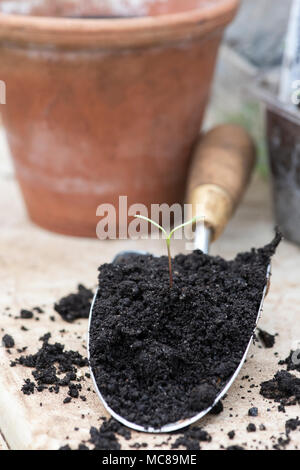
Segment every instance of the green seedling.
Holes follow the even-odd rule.
[[[146,221],[152,224],[158,228],[165,236],[167,247],[169,266],[170,288],[172,288],[173,284],[172,262],[171,251],[171,241],[172,237],[176,231],[185,227],[189,225],[191,225],[197,222],[200,218],[201,217],[195,217],[192,219],[176,227],[168,234],[166,230],[161,226],[152,220],[147,217],[140,215],[136,214],[135,217]]]

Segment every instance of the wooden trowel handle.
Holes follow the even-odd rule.
[[[212,229],[212,242],[220,236],[239,203],[249,182],[256,158],[255,146],[253,140],[241,126],[228,124],[217,127],[200,138],[196,146],[191,167],[188,188],[188,203],[192,204],[193,216],[204,217],[205,224]]]

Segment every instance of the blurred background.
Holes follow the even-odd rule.
[[[265,119],[258,100],[254,98],[249,91],[255,79],[267,70],[277,69],[281,66],[290,11],[291,0],[242,0],[239,12],[234,21],[227,30],[219,55],[213,88],[209,107],[207,111],[204,128],[209,128],[218,123],[229,122],[238,122],[246,126],[255,138],[259,149],[259,171],[266,178],[268,173],[267,154],[264,127]],[[9,158],[3,128],[0,132],[0,168],[12,173],[12,166]]]
[[[297,108],[291,105],[292,84],[288,84],[286,103],[279,100],[279,79],[286,54],[287,33],[291,28],[291,7],[300,9],[298,0],[242,0],[234,21],[230,23],[237,4],[234,0],[213,0],[212,7],[230,7],[230,13],[222,13],[222,27],[229,23],[219,50],[208,106],[205,107],[221,31],[214,30],[202,40],[199,24],[195,42],[191,28],[180,38],[164,36],[175,34],[168,22],[159,32],[161,42],[155,43],[151,28],[142,33],[151,41],[151,48],[144,44],[139,28],[137,43],[130,35],[122,37],[122,27],[107,36],[108,48],[99,35],[95,44],[91,32],[87,32],[88,43],[82,45],[75,25],[71,43],[76,61],[69,60],[67,43],[52,44],[56,37],[43,23],[50,40],[33,46],[30,34],[20,49],[12,42],[8,49],[3,41],[2,75],[7,80],[11,96],[7,114],[7,129],[16,162],[17,176],[32,220],[44,227],[56,232],[82,236],[95,236],[95,211],[100,201],[117,205],[119,195],[126,194],[130,203],[141,202],[147,206],[165,201],[169,205],[183,200],[189,160],[204,112],[203,129],[208,130],[219,124],[233,123],[242,125],[255,140],[258,156],[257,173],[266,183],[272,173],[276,220],[289,240],[300,244],[300,191],[299,119]],[[147,6],[151,15],[153,7],[164,13],[166,8],[183,9],[179,1],[125,0],[96,2],[92,0],[83,6],[91,8],[97,4],[111,7],[111,17],[117,7],[127,4],[135,11],[138,6]],[[41,6],[58,16],[81,15],[82,2],[51,2],[47,1],[30,2],[39,14]],[[4,131],[0,126],[0,172],[5,177],[13,177],[14,172]],[[26,13],[26,1],[1,0],[0,11]],[[201,0],[189,0],[185,6],[188,10],[202,4]],[[121,40],[133,41],[129,49],[124,48],[122,42],[114,47],[120,33]],[[10,41],[11,35],[8,22],[4,39]],[[27,113],[28,123],[19,112],[19,108]],[[69,41],[62,31],[58,41]],[[81,48],[88,46],[87,55],[82,54]],[[73,206],[79,215],[74,215]]]
[[[227,30],[220,52],[210,105],[206,118],[205,126],[210,127],[215,123],[230,122],[243,123],[255,138],[258,146],[259,156],[259,171],[265,178],[268,174],[268,163],[265,130],[265,115],[259,100],[253,96],[252,89],[256,80],[260,77],[273,72],[277,75],[282,63],[292,0],[287,0],[283,2],[279,0],[243,0],[237,17]]]

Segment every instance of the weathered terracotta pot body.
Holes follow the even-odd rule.
[[[128,196],[128,205],[135,203],[145,204],[182,202],[190,153],[198,134],[208,97],[218,48],[224,28],[234,15],[239,0],[186,1],[148,0],[151,10],[143,12],[154,16],[122,19],[92,19],[19,15],[6,13],[9,1],[0,2],[0,33],[0,79],[6,82],[7,104],[1,107],[9,143],[15,163],[16,172],[31,219],[45,228],[62,233],[81,236],[96,236],[96,208],[103,203],[118,205],[119,194]],[[65,10],[54,8],[57,2],[38,2],[39,9],[28,12],[36,15],[51,14],[78,16],[78,11],[72,8],[73,1],[57,3],[65,6]],[[84,2],[86,9],[79,12],[81,16],[98,14],[92,7],[93,2]],[[186,11],[180,11],[184,2]]]

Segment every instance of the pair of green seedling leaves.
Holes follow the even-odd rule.
[[[168,234],[166,230],[161,226],[152,220],[147,217],[140,215],[135,215],[135,217],[146,221],[157,227],[165,236],[166,243],[167,247],[169,266],[170,288],[172,288],[173,284],[172,262],[171,251],[171,240],[175,232],[189,225],[192,225],[198,221],[199,221],[200,217],[195,217],[192,219],[176,227]]]

